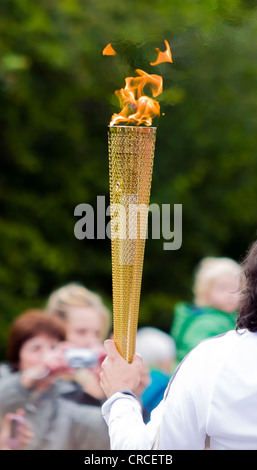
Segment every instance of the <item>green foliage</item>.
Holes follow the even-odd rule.
[[[241,259],[250,242],[256,237],[257,215],[255,204],[257,196],[256,178],[257,164],[255,148],[257,106],[256,94],[257,58],[256,34],[257,14],[255,1],[226,0],[182,1],[145,0],[125,2],[96,0],[24,1],[2,0],[0,7],[0,136],[1,140],[0,205],[0,294],[1,316],[0,340],[4,346],[7,329],[12,319],[23,309],[43,305],[52,290],[66,282],[79,281],[102,294],[111,306],[111,269],[109,240],[77,240],[74,236],[74,207],[83,202],[95,205],[97,195],[108,195],[107,125],[118,105],[113,92],[124,85],[124,78],[138,67],[164,76],[164,93],[160,98],[161,110],[166,114],[159,119],[151,201],[160,204],[183,204],[183,245],[179,251],[163,251],[163,240],[148,240],[146,246],[140,319],[141,324],[151,323],[169,331],[174,302],[181,298],[190,299],[193,268],[204,255],[224,255]],[[161,64],[153,69],[148,63],[156,58],[155,47],[164,48],[164,38],[170,42],[175,64]],[[108,42],[112,42],[118,56],[104,58],[100,52]]]

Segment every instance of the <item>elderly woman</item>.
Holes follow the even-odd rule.
[[[63,381],[58,380],[61,373],[69,369],[63,350],[70,346],[64,342],[66,333],[62,321],[41,311],[30,311],[18,317],[13,323],[10,334],[8,348],[8,356],[13,372],[0,380],[0,414],[3,416],[20,408],[25,409],[25,419],[29,423],[33,436],[26,449],[44,450],[109,449],[109,442],[107,429],[99,408],[93,406],[79,405],[63,398]]]

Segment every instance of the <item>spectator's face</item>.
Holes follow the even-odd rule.
[[[71,307],[68,313],[67,328],[67,340],[73,343],[75,346],[83,348],[89,348],[100,344],[103,326],[101,318],[97,311],[90,307]]]
[[[228,274],[221,274],[217,279],[213,280],[209,289],[207,296],[207,301],[208,305],[218,309],[224,312],[229,313],[235,312],[238,308],[239,298],[240,295],[239,290],[239,280],[233,276]]]
[[[58,339],[47,335],[48,334],[40,334],[29,339],[25,342],[21,348],[20,353],[20,370],[24,371],[31,367],[38,365],[42,362],[45,355],[55,348],[58,343]]]

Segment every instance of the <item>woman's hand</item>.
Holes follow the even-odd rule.
[[[7,413],[4,418],[0,434],[0,450],[18,450],[22,449],[27,446],[33,437],[33,434],[29,425],[24,418],[24,413],[25,413],[23,409],[18,409],[15,414],[11,413]],[[15,435],[12,435],[12,420],[15,419],[16,426],[15,427]]]
[[[35,386],[38,388],[44,388],[53,382],[58,375],[64,372],[70,371],[69,365],[67,360],[65,356],[65,350],[73,346],[67,342],[60,342],[55,348],[47,353],[39,364],[26,370],[22,373],[21,382],[24,387],[29,388]]]
[[[121,356],[117,350],[113,340],[106,340],[104,344],[107,355],[102,364],[102,371],[100,375],[100,384],[107,398],[108,398],[115,393],[121,390],[125,390],[136,391],[139,385],[143,368],[143,360],[139,355],[135,355],[131,364],[130,364]]]

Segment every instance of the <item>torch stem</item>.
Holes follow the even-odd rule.
[[[132,361],[135,351],[141,289],[148,211],[151,185],[156,133],[156,128],[152,127],[122,126],[110,126],[108,136],[110,183],[111,226],[112,274],[113,296],[113,324],[114,340],[119,351],[128,362]],[[131,212],[131,207],[136,212]]]

